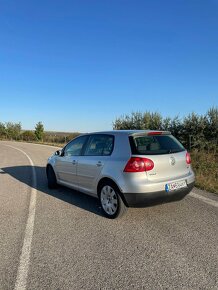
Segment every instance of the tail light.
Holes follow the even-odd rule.
[[[187,164],[191,164],[191,157],[189,153],[187,151],[186,156],[186,162]]]
[[[124,172],[140,172],[149,171],[153,169],[154,167],[154,162],[151,160],[147,158],[133,157],[131,157],[127,163],[124,169]]]

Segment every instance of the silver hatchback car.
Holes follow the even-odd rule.
[[[146,201],[163,198],[168,200],[175,198],[179,200],[191,191],[194,185],[195,177],[191,165],[191,159],[189,154],[179,141],[168,132],[164,131],[138,130],[118,130],[116,131],[100,132],[81,135],[71,141],[61,150],[56,151],[48,160],[46,169],[49,188],[55,188],[58,184],[63,185],[93,196],[98,197],[103,211],[106,216],[110,218],[115,218],[122,215],[129,206],[139,206],[145,204]]]

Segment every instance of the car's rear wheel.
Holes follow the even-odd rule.
[[[105,215],[109,218],[113,219],[119,217],[121,217],[125,212],[127,208],[126,207],[119,193],[119,191],[113,183],[108,182],[103,184],[100,187],[99,198],[102,210],[104,214]]]
[[[57,187],[57,182],[55,174],[53,168],[50,166],[48,166],[47,169],[47,175],[48,187],[51,189],[53,189]]]

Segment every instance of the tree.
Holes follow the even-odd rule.
[[[152,113],[148,111],[142,114],[141,112],[132,112],[131,115],[126,115],[122,116],[119,118],[117,118],[113,124],[113,128],[117,130],[127,130],[129,129],[134,130],[134,129],[138,130],[149,129],[156,130],[160,130],[162,126],[162,118],[160,114],[158,112]]]
[[[43,141],[44,131],[44,127],[42,123],[43,122],[38,122],[35,127],[35,133],[34,131],[37,140],[39,141]]]
[[[1,123],[0,121],[0,138],[2,138],[6,137],[6,129],[4,123]]]
[[[36,138],[34,132],[29,130],[24,131],[21,135],[22,139],[22,140],[27,141],[34,141]]]
[[[21,123],[17,123],[7,122],[5,125],[5,130],[7,138],[15,140],[18,140],[20,136],[21,132]]]
[[[145,112],[143,116],[143,123],[144,127],[143,129],[160,130],[162,127],[162,116],[157,112],[152,113],[148,111],[149,112]]]
[[[152,112],[147,111],[144,113],[134,112],[129,115],[124,115],[116,119],[113,123],[113,128],[121,130],[128,129],[140,129],[163,130],[170,131],[186,148],[193,149],[201,149],[210,151],[217,152],[218,148],[218,107],[211,107],[205,115],[199,115],[194,112],[181,119],[177,116],[171,118],[169,117],[164,118],[157,112],[152,113]]]
[[[206,128],[207,128],[206,132],[206,136],[210,139],[215,140],[217,141],[218,137],[218,107],[211,107],[206,114],[207,123],[206,124]]]

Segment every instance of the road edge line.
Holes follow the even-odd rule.
[[[214,200],[210,199],[196,193],[195,194],[192,190],[192,192],[190,192],[188,196],[201,200],[201,201],[210,205],[214,207],[217,207],[218,209],[218,202]]]
[[[28,216],[26,224],[25,232],[24,237],[21,254],[19,259],[19,263],[17,273],[15,285],[14,290],[24,290],[26,289],[28,273],[29,269],[29,264],[31,251],[31,247],[33,235],[34,227],[35,215],[36,205],[37,191],[36,187],[37,183],[36,175],[36,171],[34,167],[34,164],[32,160],[27,153],[20,149],[10,145],[4,145],[19,151],[25,155],[28,159],[30,163],[32,170],[32,186],[29,207]]]
[[[39,146],[42,146],[56,149],[60,149],[64,147],[65,145],[64,143],[63,146],[58,146],[54,145],[56,146],[44,144],[38,143],[24,142],[25,141],[21,142],[17,141],[5,140],[0,140],[2,143],[3,141],[2,145],[8,146],[7,145],[5,144],[3,143],[6,142],[12,142],[10,143],[21,144],[27,144]],[[10,146],[9,144],[8,147],[9,146]]]

